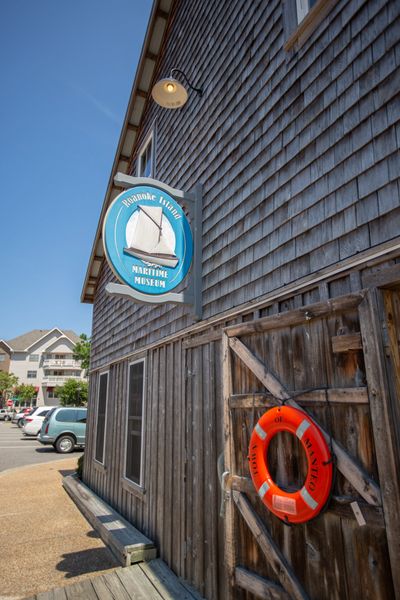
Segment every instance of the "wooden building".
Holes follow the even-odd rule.
[[[93,303],[93,319],[90,400],[83,481],[157,544],[160,556],[207,599],[291,598],[321,600],[400,599],[400,350],[400,152],[400,3],[396,0],[220,0],[155,0],[118,147],[84,284],[82,301]],[[113,181],[117,172],[153,178],[189,192],[201,183],[203,200],[202,272],[202,320],[195,321],[191,307],[171,304],[142,305],[106,294],[105,285],[116,280],[104,257],[101,226],[109,203],[122,191]],[[283,401],[308,411],[326,431],[336,456],[337,473],[327,509],[314,520],[289,527],[266,509],[252,484],[247,460],[249,439],[257,420],[268,408]],[[281,434],[271,443],[270,458],[277,482],[303,484],[305,459],[294,436]],[[154,83],[178,67],[203,94],[190,91],[187,103],[178,111],[159,107],[150,96]]]

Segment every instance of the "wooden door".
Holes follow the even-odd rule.
[[[377,290],[370,290],[227,328],[223,336],[223,371],[225,456],[226,484],[225,551],[230,598],[286,598],[322,600],[387,600],[400,597],[400,565],[399,481],[397,476],[399,437],[394,417],[397,413],[396,396],[400,388],[398,375],[399,299],[393,291],[391,297]],[[337,463],[336,478],[326,511],[310,522],[289,527],[268,511],[258,497],[250,479],[247,456],[251,432],[261,415],[270,407],[283,402],[306,411],[326,433],[326,439],[332,443]],[[268,455],[278,484],[301,487],[305,472],[305,460],[293,435],[277,436]],[[390,342],[385,341],[385,323]]]

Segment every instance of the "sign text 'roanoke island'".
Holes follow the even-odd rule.
[[[163,206],[172,214],[175,219],[181,219],[181,216],[171,203],[161,195],[157,200],[157,196],[156,196],[147,192],[148,193],[142,193],[134,194],[122,200],[122,204],[128,207],[137,202],[145,200],[157,202]]]

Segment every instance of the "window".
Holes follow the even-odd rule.
[[[59,410],[55,416],[55,420],[59,422],[68,423],[86,423],[87,413],[87,408],[77,408],[75,409],[63,409]]]
[[[303,45],[319,25],[328,15],[337,2],[337,0],[287,0],[283,5],[283,17],[285,36],[285,40],[284,47],[286,51],[297,50]]]
[[[96,440],[95,459],[96,460],[104,465],[105,436],[105,431],[107,408],[108,384],[108,372],[100,375],[99,382],[97,414]]]
[[[87,416],[87,409],[77,409],[76,414],[76,422],[78,423],[82,423],[86,424]]]
[[[54,399],[58,398],[58,396],[55,391],[48,391],[47,396],[50,399]]]
[[[153,131],[146,140],[141,149],[139,153],[138,164],[137,172],[139,177],[154,177],[154,156]]]
[[[143,424],[144,384],[144,360],[130,364],[129,369],[128,392],[127,420],[126,447],[125,477],[137,485],[142,486],[142,460],[143,438]]]
[[[37,371],[29,370],[27,372],[27,378],[30,379],[36,379],[37,377]]]
[[[6,355],[4,354],[0,354],[0,362],[4,362],[6,358]]]
[[[39,355],[37,354],[32,354],[30,355],[29,356],[29,362],[38,362],[39,358]]]
[[[77,421],[77,410],[63,409],[65,410],[61,410],[56,414],[55,419],[56,421],[61,422],[68,423],[72,423]]]
[[[317,0],[296,0],[297,24],[298,23],[300,23],[311,9],[316,3]]]

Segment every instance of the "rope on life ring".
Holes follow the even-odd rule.
[[[251,476],[255,487],[262,501],[270,511],[282,520],[288,523],[302,523],[310,520],[319,514],[328,500],[332,486],[333,468],[333,459],[329,448],[322,433],[315,423],[303,411],[287,406],[279,406],[271,409],[264,413],[255,426],[251,437],[248,456]],[[297,436],[305,451],[308,463],[308,471],[303,487],[294,493],[287,492],[278,487],[271,477],[267,462],[268,448],[272,438],[278,433],[287,431]]]

